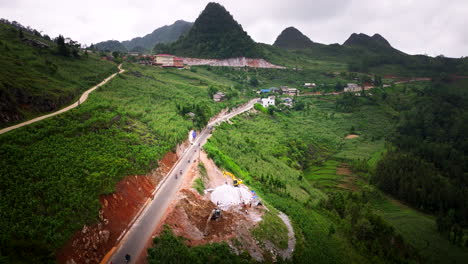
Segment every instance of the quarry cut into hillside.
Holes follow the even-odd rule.
[[[261,223],[263,216],[269,209],[263,205],[247,201],[254,201],[255,194],[244,185],[234,187],[231,178],[224,177],[221,170],[202,152],[199,159],[204,165],[208,175],[205,181],[205,191],[201,196],[193,187],[194,182],[201,174],[196,162],[193,166],[176,198],[166,212],[164,219],[155,231],[153,237],[157,236],[162,232],[164,225],[168,225],[176,235],[186,238],[186,243],[190,246],[194,246],[212,243],[226,242],[237,253],[244,251],[250,254],[255,260],[260,261],[274,262],[280,256],[284,258],[290,258],[294,250],[295,242],[294,235],[287,216],[280,217],[285,223],[290,231],[289,237],[291,242],[286,250],[277,248],[269,241],[258,241],[251,232]],[[215,208],[221,209],[221,217],[215,220],[209,220]],[[146,253],[139,257],[139,261],[144,262],[146,258]],[[148,247],[152,246],[150,241]]]
[[[286,69],[286,67],[275,65],[263,59],[257,59],[241,57],[237,58],[223,59],[204,59],[192,58],[184,57],[183,60],[184,64],[191,66],[199,66],[203,65],[212,66],[237,67],[242,67],[263,68],[282,69]]]

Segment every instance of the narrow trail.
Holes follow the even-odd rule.
[[[281,251],[280,253],[284,260],[285,259],[291,259],[292,256],[295,248],[296,243],[295,234],[292,226],[288,216],[282,212],[281,211],[278,215],[284,223],[286,226],[288,230],[288,248]]]
[[[102,86],[112,79],[117,75],[122,73],[126,71],[122,68],[122,64],[118,65],[119,72],[113,74],[105,79],[100,83],[91,88],[84,92],[78,100],[74,103],[62,109],[55,112],[38,117],[35,118],[16,125],[11,126],[0,130],[0,134],[2,134],[13,130],[27,125],[32,124],[50,117],[66,112],[72,109],[77,107],[88,99],[89,94],[101,86]]]

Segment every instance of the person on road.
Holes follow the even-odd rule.
[[[129,263],[131,259],[131,256],[128,254],[126,254],[125,257],[126,263]]]
[[[179,178],[178,177],[176,173],[175,175],[175,179]]]
[[[180,170],[180,175],[182,175],[182,170]]]

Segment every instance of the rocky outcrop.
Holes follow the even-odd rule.
[[[286,67],[275,65],[263,59],[256,59],[241,57],[237,58],[223,59],[208,59],[188,58],[183,58],[184,64],[192,66],[206,65],[213,66],[237,67],[241,67],[264,68],[268,68],[285,69]]]

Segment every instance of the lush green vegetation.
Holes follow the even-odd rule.
[[[258,241],[269,241],[273,243],[277,247],[280,249],[286,249],[288,246],[288,231],[286,226],[280,218],[279,219],[278,212],[273,208],[269,206],[269,210],[265,213],[262,220],[258,226],[252,231],[252,233]]]
[[[468,194],[468,158],[467,154],[468,148],[466,131],[468,131],[468,97],[467,90],[468,82],[464,81],[449,84],[435,83],[421,90],[417,100],[402,113],[396,132],[391,141],[396,148],[388,152],[378,164],[373,180],[382,190],[403,200],[421,210],[439,214],[437,225],[439,231],[446,234],[453,243],[460,245],[468,244],[468,237],[464,237],[463,227],[468,227],[468,209],[466,205],[466,198]]]
[[[53,257],[53,252],[65,243],[75,231],[97,220],[99,207],[99,195],[112,192],[116,183],[127,175],[145,174],[157,166],[157,162],[165,154],[186,138],[188,131],[199,124],[190,116],[179,113],[177,106],[200,104],[212,115],[222,109],[245,101],[247,99],[236,97],[222,103],[215,103],[208,95],[208,86],[213,86],[220,90],[229,91],[231,83],[220,78],[214,79],[189,71],[129,65],[125,65],[127,72],[119,76],[90,95],[89,100],[77,108],[53,118],[0,135],[0,193],[0,226],[3,227],[0,236],[1,255],[9,262],[45,262],[39,258],[46,256]],[[36,244],[40,244],[39,253],[30,251]]]
[[[383,217],[387,221],[402,235],[405,240],[419,250],[421,256],[425,258],[427,263],[464,263],[468,257],[468,251],[466,248],[455,246],[437,231],[436,221],[436,217],[419,212],[391,198],[385,197],[379,197],[371,200],[372,205],[377,209],[377,213]]]
[[[386,130],[391,128],[392,115],[383,111],[376,105],[365,105],[365,110],[354,113],[341,113],[335,111],[335,97],[302,99],[306,106],[302,111],[286,111],[269,114],[252,114],[236,119],[232,125],[224,124],[217,128],[205,149],[218,165],[231,171],[243,179],[267,201],[275,207],[289,215],[293,222],[298,242],[293,261],[301,263],[313,261],[321,263],[352,262],[395,262],[418,261],[419,257],[412,247],[407,245],[394,229],[372,211],[365,193],[359,194],[335,196],[336,192],[342,192],[335,186],[325,183],[324,180],[339,179],[343,176],[336,175],[336,168],[341,161],[353,162],[362,159],[369,160],[373,155],[372,149],[376,152],[383,150],[382,137]],[[345,140],[344,136],[348,133],[352,124],[361,137],[353,140]],[[370,146],[354,149],[352,153],[347,146],[354,146],[354,142],[359,140]],[[397,241],[393,245],[388,241]]]
[[[252,263],[254,262],[248,254],[244,252],[243,254],[236,255],[226,243],[216,243],[192,247],[188,247],[184,242],[184,238],[182,237],[175,236],[169,228],[167,226],[160,235],[160,236],[154,238],[152,248],[148,249],[148,263],[152,264],[161,263],[189,263],[200,264],[211,263],[215,264],[222,263]]]
[[[402,127],[411,120],[412,127],[404,130],[411,135],[429,129],[413,124],[433,124],[420,117],[448,111],[454,119],[464,120],[462,88],[439,87],[437,100],[431,91],[430,84],[422,82],[409,85],[397,85],[385,89],[377,88],[360,96],[349,94],[337,97],[296,98],[305,105],[302,111],[285,110],[268,113],[247,114],[235,120],[232,125],[223,124],[215,132],[205,149],[218,165],[231,171],[243,179],[267,201],[290,216],[299,235],[295,261],[316,260],[320,262],[421,262],[440,263],[448,251],[452,262],[458,263],[466,259],[466,250],[445,240],[443,235],[437,233],[438,222],[441,227],[444,219],[437,220],[407,207],[398,210],[389,206],[389,200],[368,183],[370,179],[377,176],[385,162],[392,162],[399,172],[387,175],[405,175],[401,168],[407,163],[405,181],[418,190],[405,189],[404,193],[415,196],[423,194],[424,188],[416,188],[412,181],[424,181],[420,176],[432,174],[424,173],[436,165],[418,167],[416,160],[387,160],[388,156],[401,149],[400,144],[425,145],[413,136],[411,140],[402,140]],[[444,131],[452,123],[454,133],[462,133],[464,122],[449,121],[449,114],[441,115],[446,122],[444,128],[439,127],[438,131]],[[464,244],[463,230],[460,224],[446,233],[457,244]],[[357,175],[347,176],[339,175],[335,172],[344,163],[348,164]],[[358,138],[346,140],[342,138],[349,133],[358,134]],[[436,141],[441,145],[450,135],[442,136]],[[448,213],[449,219],[455,220],[458,215],[454,212]],[[392,131],[397,131],[398,143],[393,140]],[[411,154],[422,148],[411,148]],[[409,120],[407,112],[415,115]],[[462,148],[464,144],[460,143],[456,148]],[[450,109],[450,104],[459,106]],[[459,190],[451,193],[458,196]],[[462,135],[455,137],[463,140]],[[430,129],[425,135],[431,135]]]
[[[97,84],[117,70],[116,65],[110,62],[100,60],[95,54],[83,54],[76,47],[76,42],[65,44],[63,37],[59,37],[56,43],[51,41],[49,37],[43,36],[38,32],[35,34],[20,30],[11,25],[0,23],[0,77],[0,127],[5,127],[17,122],[26,120],[50,111],[54,111],[78,98],[82,92]]]
[[[288,27],[282,31],[275,41],[274,46],[279,47],[285,49],[303,49],[311,46],[313,43],[307,36],[303,35],[300,31],[293,27]]]
[[[243,30],[241,25],[237,23],[229,12],[224,7],[217,3],[211,2],[205,8],[186,35],[181,36],[177,41],[171,44],[157,44],[154,49],[155,53],[171,53],[183,56],[203,58],[224,58],[243,57],[258,58],[263,56],[261,51],[247,33]]]
[[[245,92],[254,94],[252,90],[267,88],[284,86],[295,87],[305,92],[310,91],[320,91],[329,92],[342,91],[344,83],[351,82],[353,79],[361,76],[354,74],[341,74],[336,76],[332,73],[328,73],[318,69],[306,69],[302,70],[284,69],[238,69],[230,67],[211,67],[203,66],[196,69],[201,72],[209,72],[223,77],[237,83],[242,87],[247,88]],[[309,90],[303,87],[305,82],[313,82],[318,84],[317,88],[309,89]]]
[[[205,188],[205,184],[208,179],[207,176],[207,172],[205,167],[203,163],[201,161],[198,166],[200,177],[199,177],[194,181],[193,188],[195,188],[200,195],[203,195],[204,193]]]

